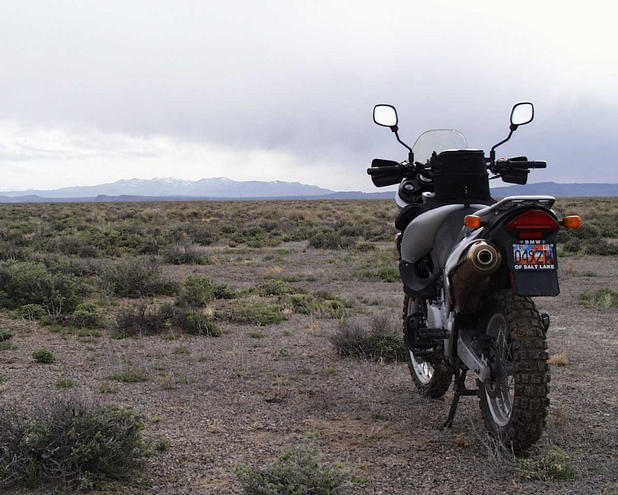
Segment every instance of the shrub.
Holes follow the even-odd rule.
[[[258,288],[258,293],[263,296],[280,295],[287,294],[291,292],[291,288],[285,281],[278,279],[273,279],[263,282]]]
[[[599,290],[592,294],[584,293],[580,295],[580,300],[583,305],[587,307],[591,307],[599,309],[606,309],[618,306],[618,291],[610,288],[605,288]]]
[[[400,282],[401,281],[399,270],[395,267],[384,267],[377,271],[377,276],[381,281],[386,282]]]
[[[225,284],[217,284],[209,277],[197,274],[193,274],[188,276],[180,293],[178,299],[179,304],[198,308],[205,306],[214,299],[229,299],[233,298],[237,295],[233,290],[228,288]]]
[[[112,374],[109,378],[113,380],[122,382],[127,383],[132,383],[143,382],[148,380],[148,375],[147,371],[143,368],[137,368],[130,364],[122,367]]]
[[[291,306],[293,311],[300,314],[309,315],[325,318],[343,318],[347,316],[352,305],[349,301],[345,301],[329,294],[323,293],[321,294],[318,293],[314,294],[292,294],[283,300]]]
[[[313,248],[330,249],[349,249],[354,248],[356,241],[355,237],[345,236],[333,231],[323,231],[325,232],[320,232],[310,237],[308,245]]]
[[[154,258],[145,259],[143,258],[130,258],[122,261],[106,265],[102,272],[100,281],[103,288],[107,293],[122,297],[128,297],[133,298],[156,295],[172,295],[176,293],[178,288],[176,283],[165,278],[162,274],[161,268]]]
[[[219,309],[215,313],[217,318],[226,319],[237,322],[253,324],[263,326],[282,322],[288,318],[283,312],[284,306],[277,304],[273,304],[257,301],[238,305],[231,306]]]
[[[179,326],[185,330],[190,334],[195,335],[220,336],[222,333],[221,329],[216,325],[216,323],[208,318],[203,314],[197,311],[187,311],[181,313],[178,317]]]
[[[47,314],[46,310],[39,304],[28,304],[21,306],[18,310],[19,315],[23,318],[29,320],[39,320],[46,316]]]
[[[75,386],[75,382],[73,380],[66,378],[61,378],[56,381],[56,388],[62,389],[71,388]]]
[[[137,306],[124,308],[117,316],[116,327],[126,335],[149,335],[158,333],[175,325],[185,330],[190,334],[197,335],[219,336],[223,333],[212,320],[200,312],[184,307],[178,307],[167,303],[158,307],[142,304]]]
[[[587,240],[584,247],[586,254],[592,254],[604,256],[611,256],[618,255],[618,244],[613,244],[602,238],[591,240]]]
[[[165,251],[163,258],[166,263],[178,265],[185,264],[192,264],[203,265],[210,264],[210,261],[207,256],[200,252],[194,247],[189,244],[174,244]]]
[[[145,304],[141,304],[136,306],[123,308],[116,317],[116,327],[129,335],[148,335],[156,333],[168,327],[169,322],[173,316],[173,307],[158,308],[154,306],[149,306]]]
[[[117,387],[114,387],[108,384],[104,383],[105,384],[101,384],[98,390],[100,394],[113,394],[118,392],[119,391]]]
[[[141,435],[142,419],[134,410],[112,406],[89,405],[73,397],[42,404],[30,416],[10,411],[3,407],[0,411],[0,487],[7,488],[20,484],[35,486],[52,483],[74,488],[93,489],[99,484],[109,480],[125,480],[130,478],[136,470],[142,466],[145,450]]]
[[[272,465],[261,469],[253,469],[245,468],[238,471],[237,475],[241,483],[244,495],[271,495],[288,494],[337,495],[344,493],[347,476],[337,469],[322,465],[318,462],[316,454],[310,451],[299,449],[279,457]]]
[[[12,332],[1,329],[0,330],[0,342],[6,342],[10,340],[13,336],[13,334]]]
[[[48,312],[54,314],[73,311],[79,300],[79,293],[81,289],[79,282],[76,276],[57,273],[51,273],[42,263],[30,262],[5,263],[0,263],[0,303],[12,308],[30,304],[37,304],[41,306]]]
[[[351,356],[373,360],[396,361],[402,361],[406,359],[407,352],[402,338],[396,325],[388,318],[384,316],[374,316],[369,322],[359,319],[343,321],[335,333],[329,338],[337,353],[343,356]]]
[[[34,359],[37,363],[46,364],[50,364],[55,361],[55,357],[51,351],[45,348],[41,348],[33,353],[32,355]]]
[[[93,328],[101,326],[97,305],[91,302],[87,302],[78,305],[72,315],[71,318],[73,324],[81,328]]]
[[[215,284],[214,291],[214,299],[233,299],[238,296],[237,292],[233,289],[224,284]]]
[[[570,458],[565,451],[557,447],[554,447],[547,450],[540,459],[519,459],[518,466],[519,472],[522,477],[527,480],[564,481],[574,480],[576,476],[574,469],[569,464]]]

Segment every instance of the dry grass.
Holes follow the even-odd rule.
[[[568,366],[569,364],[569,360],[568,360],[566,351],[562,351],[562,352],[557,353],[550,356],[547,362],[549,365],[562,366]]]
[[[311,443],[325,463],[352,463],[367,484],[360,491],[400,494],[412,485],[420,494],[436,491],[434,480],[440,478],[442,492],[473,492],[480,484],[495,494],[511,490],[516,467],[509,452],[485,439],[476,398],[462,398],[458,419],[470,415],[475,426],[456,422],[454,435],[438,429],[447,413],[451,390],[442,401],[427,401],[416,394],[406,366],[381,359],[341,359],[329,340],[338,330],[340,316],[360,322],[360,334],[377,313],[393,317],[392,331],[382,343],[400,345],[401,285],[385,281],[396,279],[396,259],[392,243],[394,204],[390,201],[262,202],[199,202],[142,204],[0,205],[0,259],[41,263],[53,279],[59,273],[80,279],[80,315],[68,312],[50,320],[40,306],[4,308],[0,314],[0,393],[5,404],[35,404],[39,397],[83,391],[108,402],[131,407],[158,421],[145,422],[145,437],[174,439],[168,451],[148,461],[146,477],[152,482],[152,488],[126,487],[133,493],[239,493],[242,488],[234,473],[242,465],[261,471],[293,444]],[[539,445],[544,450],[555,444],[565,448],[580,476],[572,491],[593,493],[600,490],[612,467],[609,453],[615,427],[612,415],[598,414],[614,402],[612,367],[616,307],[608,303],[607,287],[614,287],[618,269],[612,257],[577,257],[560,264],[570,275],[561,280],[561,297],[538,299],[539,309],[553,315],[548,345],[573,361],[589,362],[593,372],[583,375],[577,366],[553,368],[551,404],[559,404]],[[117,292],[99,283],[106,266],[146,255],[155,262],[157,279],[174,282],[181,290],[192,273],[212,280],[197,307],[179,306],[176,295],[149,288]],[[307,249],[308,240],[319,233],[337,231],[356,240],[356,249]],[[565,214],[583,212],[584,220],[604,211],[592,199],[560,201]],[[119,316],[142,316],[134,308],[148,307],[134,331],[116,329]],[[45,345],[58,359],[53,365],[34,365],[32,353]],[[561,489],[521,480],[522,493]],[[179,244],[205,257],[170,257]],[[612,230],[612,223],[604,216],[589,233]],[[581,292],[593,295],[600,291],[589,306],[579,304]],[[73,388],[56,388],[64,376],[76,382]],[[78,315],[85,327],[80,335],[73,322]],[[616,204],[602,200],[602,207],[614,212]],[[83,318],[98,317],[96,330]],[[595,424],[595,429],[569,428],[581,424]]]

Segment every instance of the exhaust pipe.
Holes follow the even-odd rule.
[[[500,252],[494,245],[485,241],[478,241],[470,246],[452,271],[451,280],[451,285],[453,289],[456,310],[460,313],[473,313],[480,309],[485,290],[489,284],[492,275],[499,267],[502,260]]]

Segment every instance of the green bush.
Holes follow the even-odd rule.
[[[120,368],[112,374],[109,378],[116,381],[127,383],[134,383],[143,382],[148,380],[148,373],[144,368],[138,367],[129,364]]]
[[[273,279],[263,282],[258,288],[258,293],[263,296],[280,295],[287,294],[291,292],[291,288],[285,281],[278,279]]]
[[[45,348],[41,348],[33,353],[32,355],[34,359],[37,363],[46,364],[50,364],[55,362],[55,357],[51,351]]]
[[[157,295],[174,295],[178,289],[178,284],[164,277],[160,266],[154,258],[129,258],[120,262],[110,263],[103,268],[100,279],[101,286],[107,293],[122,297],[134,298]]]
[[[208,318],[203,314],[197,311],[187,311],[178,316],[179,325],[190,334],[195,335],[219,336],[223,333],[216,323]]]
[[[127,335],[151,335],[159,332],[169,327],[170,323],[175,315],[175,309],[168,306],[161,308],[144,304],[126,307],[120,310],[116,318],[116,327]]]
[[[0,266],[0,304],[13,308],[30,304],[37,304],[43,307],[48,313],[55,314],[72,311],[79,301],[79,294],[81,289],[79,281],[76,276],[57,273],[51,273],[42,263],[32,262],[22,262],[12,263],[2,262]]]
[[[300,449],[281,456],[272,464],[262,469],[243,468],[237,472],[243,491],[244,495],[301,495],[305,494],[318,495],[340,495],[346,492],[345,488],[347,477],[344,473],[337,469],[322,465],[318,461],[316,454],[310,451]]]
[[[23,318],[29,320],[39,320],[45,317],[47,314],[46,310],[39,304],[28,304],[21,306],[18,310],[19,315]]]
[[[398,327],[387,317],[379,315],[372,317],[370,321],[357,319],[342,321],[337,331],[329,338],[337,353],[343,356],[351,356],[373,360],[396,361],[404,361],[407,357],[407,352]]]
[[[309,238],[308,247],[324,249],[353,249],[357,241],[354,237],[342,235],[341,233],[330,231],[324,231],[316,234]]]
[[[14,335],[12,332],[1,329],[0,330],[0,342],[6,342],[10,340],[13,336]]]
[[[384,267],[377,271],[377,276],[381,281],[386,282],[400,282],[401,280],[399,270],[395,267]]]
[[[6,489],[24,485],[34,487],[52,484],[59,485],[64,494],[69,488],[73,491],[78,488],[89,490],[96,489],[98,485],[110,480],[127,480],[142,466],[145,449],[141,435],[142,417],[132,409],[87,404],[73,398],[41,404],[31,415],[10,411],[4,408],[0,411],[0,487]]]
[[[599,290],[592,294],[584,293],[580,295],[580,300],[583,305],[587,307],[591,307],[599,309],[607,309],[611,307],[618,307],[618,291],[610,288],[605,288]]]
[[[618,255],[618,244],[611,243],[604,239],[599,238],[599,239],[585,241],[584,247],[586,254],[589,254],[605,256],[611,256]]]
[[[263,326],[282,322],[288,318],[283,312],[284,306],[277,304],[272,304],[259,301],[255,301],[239,305],[235,305],[224,308],[218,308],[215,314],[218,319],[227,319],[235,322],[253,324]]]
[[[117,317],[116,327],[126,335],[152,335],[175,326],[180,327],[190,334],[197,335],[218,336],[223,334],[216,323],[198,311],[193,310],[186,307],[178,307],[168,303],[157,307],[143,304],[132,307],[127,307],[121,310]]]
[[[177,265],[186,264],[206,265],[211,263],[207,256],[194,247],[189,244],[175,244],[169,247],[165,252],[163,256],[164,262]]]
[[[235,297],[237,293],[223,284],[217,284],[209,277],[197,274],[192,274],[187,277],[177,300],[179,305],[184,305],[199,308],[205,306],[214,299],[231,299]]]
[[[570,458],[564,450],[557,447],[552,447],[545,452],[540,459],[519,459],[518,466],[519,473],[523,479],[530,480],[559,481],[570,481],[576,479],[576,474],[573,468],[569,465]]]
[[[71,317],[71,319],[73,324],[81,328],[95,328],[101,326],[101,321],[99,317],[99,312],[96,304],[89,302],[78,304]]]
[[[56,381],[56,388],[63,389],[71,388],[75,386],[75,382],[73,380],[66,378],[61,378]]]
[[[285,303],[290,305],[293,311],[300,314],[311,315],[322,318],[344,318],[349,314],[352,304],[348,301],[343,300],[326,293],[317,293],[315,294],[292,294],[282,299]]]

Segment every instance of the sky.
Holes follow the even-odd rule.
[[[498,149],[498,156],[526,155],[531,159],[548,160],[548,169],[532,171],[529,182],[618,182],[616,126],[618,122],[618,31],[614,25],[618,10],[611,2],[469,1],[273,1],[45,0],[9,0],[0,2],[0,190],[49,189],[65,186],[92,185],[128,178],[175,177],[190,180],[223,176],[237,180],[289,180],[340,190],[375,190],[365,171],[374,157],[403,160],[407,155],[388,129],[374,125],[370,114],[375,103],[389,103],[397,106],[401,138],[411,144],[422,131],[432,128],[457,128],[466,135],[470,148],[488,149],[507,134],[510,108],[518,101],[535,102],[535,121],[519,128],[509,143]]]

